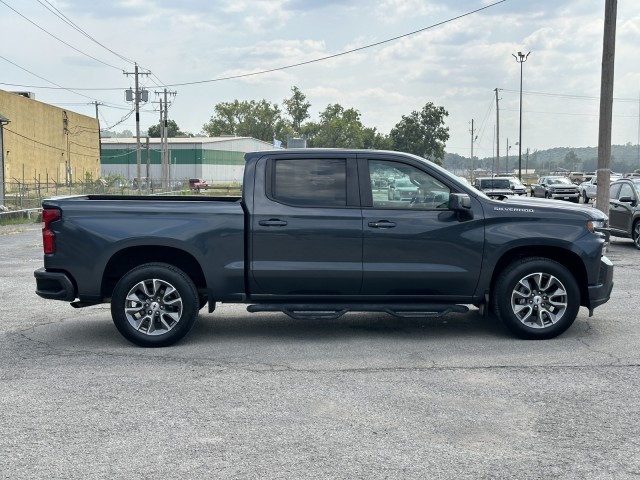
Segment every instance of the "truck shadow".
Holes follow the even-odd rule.
[[[240,315],[234,318],[226,318],[220,313],[200,315],[193,329],[183,341],[190,343],[220,342],[247,339],[295,340],[303,342],[337,341],[359,338],[411,338],[415,339],[438,338],[480,338],[484,337],[503,338],[510,336],[507,330],[494,318],[483,319],[476,311],[463,314],[450,314],[437,318],[417,318],[411,319],[397,318],[387,314],[361,314],[351,313],[334,320],[294,320],[281,313],[252,314]]]

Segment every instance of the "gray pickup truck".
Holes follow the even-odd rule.
[[[143,347],[169,346],[187,335],[203,306],[212,312],[218,302],[245,303],[249,312],[279,311],[296,318],[336,318],[349,311],[382,311],[401,317],[431,316],[467,311],[472,304],[484,315],[494,314],[518,337],[536,339],[552,338],[570,328],[582,305],[592,314],[594,308],[608,301],[613,284],[613,265],[603,253],[607,242],[607,217],[596,209],[531,198],[491,199],[435,164],[415,156],[394,152],[366,150],[304,149],[246,153],[242,197],[175,196],[171,197],[89,195],[43,200],[44,267],[35,272],[38,296],[70,302],[76,308],[110,301],[114,325],[130,341]],[[388,183],[407,181],[416,186],[411,198],[396,199],[389,195]]]

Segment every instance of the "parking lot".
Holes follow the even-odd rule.
[[[39,225],[0,228],[0,477],[8,479],[37,478],[289,478],[452,478],[530,478],[623,479],[640,477],[640,333],[638,314],[640,304],[639,253],[630,240],[613,238],[608,254],[616,266],[612,299],[590,317],[583,307],[576,322],[564,335],[549,341],[516,340],[497,322],[480,318],[476,310],[437,319],[401,320],[382,314],[349,314],[336,321],[295,321],[282,314],[248,314],[243,306],[221,304],[214,314],[202,313],[191,333],[178,345],[164,349],[141,349],[126,342],[112,325],[108,304],[76,310],[62,302],[46,301],[35,295],[34,270],[43,264]]]

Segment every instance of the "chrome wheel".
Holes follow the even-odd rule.
[[[114,287],[111,299],[111,312],[114,323],[119,332],[128,340],[137,345],[145,347],[164,347],[174,344],[185,336],[193,326],[199,310],[200,301],[198,291],[192,279],[183,271],[172,265],[158,262],[144,264],[134,268],[125,274]]]
[[[495,313],[505,326],[519,337],[525,339],[549,339],[561,334],[571,326],[577,317],[580,305],[580,289],[577,279],[568,268],[554,260],[541,257],[529,257],[514,261],[499,272],[491,297]]]
[[[533,328],[545,328],[555,324],[561,320],[567,309],[568,301],[566,288],[558,278],[548,273],[536,272],[523,277],[517,284],[511,294],[511,307],[514,314],[523,325]]]
[[[146,335],[161,335],[173,329],[181,319],[183,310],[183,301],[177,289],[165,280],[157,279],[148,279],[135,284],[127,294],[125,302],[125,314],[128,322],[135,330]]]

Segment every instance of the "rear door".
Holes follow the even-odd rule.
[[[484,220],[482,206],[472,197],[472,215],[463,217],[448,209],[449,195],[456,190],[455,185],[448,185],[445,177],[435,171],[430,173],[428,167],[417,162],[378,155],[359,159],[361,178],[364,243],[363,252],[363,284],[362,291],[363,295],[424,297],[433,298],[470,297],[474,293],[480,274],[484,244]],[[408,201],[390,200],[384,189],[374,188],[380,178],[391,180],[408,179],[416,186],[417,194]]]
[[[250,248],[251,254],[251,295],[339,296],[359,294],[362,281],[362,217],[359,203],[358,178],[355,154],[336,153],[294,155],[288,154],[261,159],[256,169],[255,191],[251,224]]]

